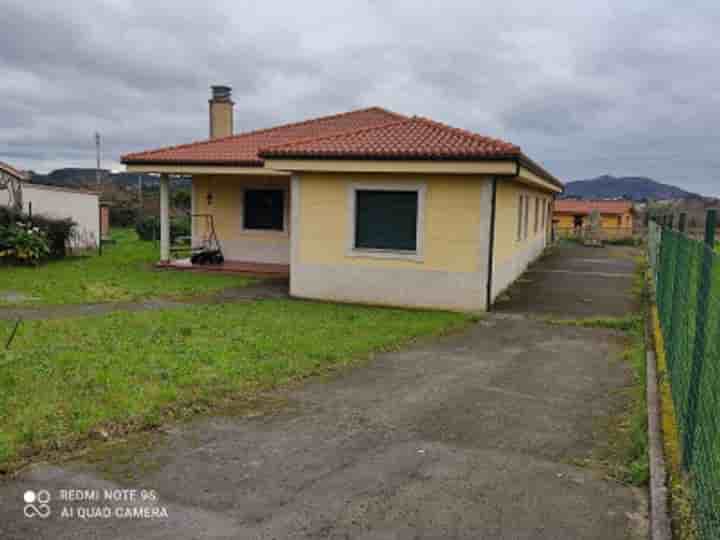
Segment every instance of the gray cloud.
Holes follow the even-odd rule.
[[[720,46],[714,36],[720,17],[717,3],[694,3],[691,8],[670,1],[624,2],[558,0],[550,5],[512,0],[496,6],[469,1],[416,3],[411,1],[378,2],[266,3],[232,0],[199,3],[188,0],[149,2],[138,0],[77,1],[61,3],[0,0],[0,17],[7,23],[0,34],[0,160],[39,170],[63,166],[92,166],[94,159],[93,132],[103,133],[105,163],[117,168],[120,153],[205,138],[207,127],[207,100],[210,84],[225,83],[234,86],[237,129],[251,129],[371,105],[380,105],[409,114],[420,114],[519,144],[527,153],[564,179],[584,178],[605,173],[646,175],[708,194],[720,195],[717,150],[720,142],[714,132],[720,120],[720,71],[714,69]]]

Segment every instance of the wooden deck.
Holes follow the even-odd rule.
[[[290,271],[289,265],[263,263],[243,261],[232,261],[226,260],[223,264],[217,265],[193,265],[189,259],[179,259],[164,263],[158,263],[156,267],[165,269],[209,273],[234,274],[240,274],[265,277],[278,277],[288,278]]]

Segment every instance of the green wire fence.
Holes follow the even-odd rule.
[[[705,241],[691,239],[685,233],[685,216],[681,214],[676,227],[672,219],[666,217],[649,223],[648,238],[648,256],[655,283],[660,322],[664,340],[672,397],[680,434],[683,466],[688,476],[691,487],[694,513],[700,539],[720,539],[720,256],[714,251],[716,215],[711,209],[707,217]]]

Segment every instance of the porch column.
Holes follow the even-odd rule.
[[[160,179],[160,262],[169,262],[170,258],[170,234],[169,211],[169,174],[161,174]]]

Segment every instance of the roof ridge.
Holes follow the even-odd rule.
[[[403,117],[403,119],[395,120],[385,123],[372,126],[367,126],[360,128],[353,128],[336,133],[327,135],[311,136],[289,142],[282,143],[278,143],[259,148],[258,153],[261,157],[266,152],[279,148],[284,148],[297,146],[308,143],[322,141],[331,139],[342,138],[363,133],[377,129],[384,129],[391,126],[403,124],[412,121],[413,117]]]
[[[319,117],[312,118],[301,121],[263,128],[212,139],[204,139],[181,144],[168,146],[148,151],[137,152],[126,154],[121,156],[121,161],[141,155],[146,156],[162,152],[209,144],[213,143],[271,132],[283,129],[302,126],[322,121],[333,120],[353,114],[376,111],[405,119],[409,118],[399,113],[377,106],[372,106],[364,108],[352,110]]]

